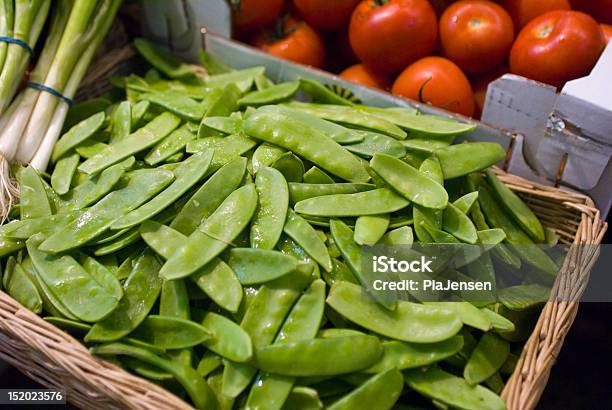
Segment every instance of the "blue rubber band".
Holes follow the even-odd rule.
[[[11,37],[1,36],[0,37],[0,42],[5,42],[7,43],[19,45],[27,50],[29,54],[31,59],[34,57],[34,53],[31,47],[24,41],[20,39]]]
[[[32,88],[40,91],[44,91],[60,99],[65,102],[68,106],[72,106],[73,102],[71,99],[65,96],[58,91],[54,89],[43,84],[38,83],[34,82],[28,82],[27,85],[28,88]]]

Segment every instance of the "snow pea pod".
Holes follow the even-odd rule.
[[[310,96],[313,102],[329,104],[336,104],[352,106],[353,102],[337,94],[317,81],[300,77],[299,80],[301,89]]]
[[[283,148],[278,147],[274,145],[266,143],[261,143],[255,150],[252,157],[252,163],[253,173],[257,173],[259,169],[265,167],[269,167],[273,163],[283,154],[287,151]]]
[[[344,194],[352,194],[372,190],[376,188],[376,185],[361,183],[334,183],[333,181],[330,183],[288,183],[290,199],[293,204],[307,199],[322,196]]]
[[[105,122],[106,117],[104,111],[97,113],[75,125],[58,140],[54,146],[51,158],[51,162],[55,162],[67,153],[94,135],[97,131],[101,129]]]
[[[201,377],[206,377],[218,368],[223,364],[222,358],[216,354],[211,351],[205,352],[197,366],[197,371]]]
[[[210,149],[193,155],[183,162],[175,171],[176,179],[163,191],[148,202],[123,216],[111,224],[111,229],[117,230],[121,229],[130,228],[139,224],[144,221],[153,217],[180,198],[186,192],[203,178],[212,160],[213,153]]]
[[[380,239],[379,244],[396,245],[412,245],[414,240],[413,233],[412,229],[408,226],[404,226],[390,231],[388,232]]]
[[[394,406],[403,390],[403,376],[397,369],[392,368],[373,376],[357,388],[328,407],[331,410],[349,410],[357,408],[365,408],[375,410],[389,410]]]
[[[188,276],[204,266],[225,249],[228,245],[249,223],[255,211],[257,203],[257,193],[254,185],[250,184],[238,189],[228,196],[214,213],[201,224],[199,228],[189,236],[186,243],[178,249],[166,262],[160,272],[160,277],[167,280],[176,279]]]
[[[279,106],[277,107],[296,121],[300,121],[308,124],[314,127],[319,131],[339,144],[347,144],[358,143],[364,140],[364,136],[356,132],[352,129],[347,128],[343,126],[330,121],[325,120],[314,115],[283,106]]]
[[[204,317],[201,323],[204,328],[210,333],[211,337],[202,343],[209,349],[219,355],[235,362],[245,362],[251,359],[253,353],[251,340],[249,335],[237,324],[221,315],[209,311]]]
[[[52,215],[52,209],[41,178],[37,172],[33,167],[29,166],[22,169],[19,175],[20,189],[20,220],[43,217]]]
[[[214,258],[213,260],[190,276],[191,280],[216,303],[221,307],[231,312],[237,311],[241,301],[243,292],[240,284],[235,274],[227,264],[218,258]],[[145,221],[140,228],[140,234],[147,244],[157,253],[165,259],[170,258],[174,253],[178,249],[187,242],[187,237],[179,232],[171,228],[153,221]]]
[[[121,285],[116,277],[102,264],[92,257],[86,256],[80,262],[85,270],[111,295],[115,297],[118,300],[122,298],[123,292]]]
[[[330,138],[320,129],[291,115],[292,110],[284,107],[266,106],[256,110],[244,123],[244,129],[247,134],[253,137],[285,148],[312,162],[328,172],[351,182],[364,182],[368,180],[369,176],[362,164],[340,145]]]
[[[444,209],[448,203],[448,195],[444,187],[437,182],[411,166],[396,158],[383,154],[375,154],[370,163],[371,167],[382,179],[406,198],[417,204],[427,208],[438,209]]]
[[[193,402],[197,408],[202,410],[213,409],[217,408],[217,401],[212,391],[203,378],[192,368],[183,364],[159,356],[146,349],[122,343],[115,342],[97,346],[90,349],[93,354],[102,356],[113,355],[123,355],[130,356],[156,367],[173,375],[176,379],[185,389]]]
[[[256,76],[254,82],[255,80],[255,83],[256,89],[260,91],[270,87],[274,85],[274,84],[265,74],[261,74]]]
[[[393,212],[405,208],[410,202],[401,196],[386,188],[381,188],[372,190],[350,194],[342,194],[319,196],[303,200],[295,204],[294,208],[296,212],[309,215],[337,217],[352,216],[374,215]]]
[[[481,312],[485,314],[491,323],[493,330],[501,332],[512,332],[516,329],[514,323],[503,316],[487,308],[480,308]]]
[[[254,348],[265,346],[271,343],[282,325],[287,315],[305,287],[311,282],[312,267],[301,266],[292,273],[262,286],[248,307],[241,322],[241,327],[250,335]],[[245,363],[228,362],[225,367],[223,375],[223,393],[230,397],[237,397],[249,384],[257,372],[257,368]]]
[[[406,140],[400,141],[407,151],[420,154],[430,154],[435,153],[439,149],[447,147],[451,144],[451,141],[442,140],[436,139],[408,139]]]
[[[174,155],[181,152],[185,147],[187,143],[195,138],[194,134],[188,130],[188,126],[184,125],[173,131],[166,137],[155,145],[147,154],[144,159],[144,160],[148,165],[153,166],[170,159]]]
[[[70,188],[71,183],[80,159],[79,155],[75,153],[59,160],[56,164],[53,172],[51,176],[51,185],[56,192],[60,195],[66,194]]]
[[[8,239],[17,240],[17,239],[26,240],[38,233],[42,233],[46,237],[51,235],[64,227],[75,219],[81,214],[77,211],[70,211],[68,212],[44,217],[15,221],[9,224],[3,226],[4,232],[1,234]]]
[[[2,236],[0,236],[0,257],[8,255],[21,249],[25,246],[25,242],[21,240],[13,239]]]
[[[431,398],[453,408],[465,410],[505,410],[506,406],[502,399],[490,390],[479,385],[471,386],[462,378],[453,375],[444,371],[437,367],[431,367],[427,368],[410,370],[404,372],[404,378],[407,385],[414,390],[423,395]]]
[[[211,335],[206,328],[192,321],[169,316],[153,315],[148,315],[134,331],[130,333],[131,337],[159,347],[163,349],[182,349],[195,346],[211,338]]]
[[[324,242],[308,222],[291,210],[289,210],[283,231],[299,245],[318,263],[327,271],[331,271],[332,266],[330,257]]]
[[[291,256],[282,253],[278,251],[246,248],[231,248],[227,254],[227,262],[230,267],[236,274],[242,285],[246,285],[261,284],[276,279],[293,271],[297,268],[298,260]]]
[[[231,85],[235,86],[242,93],[248,91],[252,86],[255,77],[264,74],[266,68],[262,67],[254,67],[246,69],[231,71],[231,72],[209,76],[204,79],[204,84],[209,87],[217,88],[224,87]]]
[[[130,157],[125,160],[117,164],[111,166],[100,173],[90,176],[82,183],[78,185],[66,194],[64,206],[68,209],[82,209],[96,202],[110,192],[113,188],[135,162],[135,157]]]
[[[319,117],[323,119],[360,128],[363,128],[383,133],[397,139],[402,140],[407,137],[407,133],[391,122],[379,117],[363,111],[357,111],[353,108],[344,106],[327,104],[326,105],[297,102],[290,102],[288,106]]]
[[[198,121],[204,116],[204,109],[198,102],[181,93],[173,91],[165,91],[161,92],[157,91],[155,92],[145,93],[140,96],[141,99],[146,100],[154,104],[187,120]]]
[[[463,375],[467,382],[471,384],[477,384],[482,382],[496,373],[505,361],[510,351],[510,346],[508,342],[491,333],[485,333],[480,339],[473,351],[464,369]]]
[[[211,129],[217,131],[221,132],[228,135],[233,134],[239,133],[242,129],[242,119],[240,115],[232,115],[228,117],[218,116],[213,117],[209,116],[202,119],[202,124]]]
[[[469,132],[476,128],[476,124],[463,123],[434,115],[426,115],[415,113],[401,113],[396,111],[385,109],[367,107],[364,110],[393,123],[397,125],[401,128],[419,134],[424,134],[431,137],[448,136],[452,136]]]
[[[246,168],[246,158],[238,158],[225,165],[211,176],[193,195],[177,215],[170,225],[174,229],[185,235],[189,235],[194,231],[204,218],[208,218],[229,195],[238,187],[244,176]]]
[[[355,134],[363,136],[363,141],[349,144],[343,146],[349,151],[366,158],[370,158],[377,153],[383,153],[400,159],[406,155],[406,150],[400,141],[385,135],[369,131],[357,130],[352,130]]]
[[[278,241],[282,233],[286,218],[289,201],[289,193],[287,183],[282,174],[274,168],[264,167],[257,172],[255,180],[255,186],[257,190],[259,201],[258,207],[251,224],[250,235],[250,243],[253,248],[273,249]]]
[[[488,317],[476,307],[472,303],[467,302],[452,301],[454,302],[425,302],[426,305],[431,306],[436,306],[448,309],[457,313],[461,320],[465,325],[473,327],[486,332],[490,330],[492,326],[492,324]]]
[[[303,180],[304,183],[313,184],[333,184],[335,181],[326,173],[317,167],[313,165],[308,171],[304,173]]]
[[[31,279],[19,264],[16,264],[13,269],[7,284],[5,286],[6,292],[14,299],[29,310],[37,314],[42,313],[43,302],[37,288]]]
[[[314,338],[320,326],[323,315],[325,300],[325,283],[320,280],[315,280],[295,304],[284,323],[276,338],[275,343],[283,343],[296,340],[306,340]],[[260,372],[249,393],[246,407],[252,409],[262,408],[271,409],[281,409],[289,395],[294,384],[296,378]]]
[[[114,144],[108,146],[101,152],[90,158],[79,166],[79,171],[89,174],[94,174],[132,155],[148,148],[154,145],[168,135],[180,125],[180,118],[168,112],[164,112],[143,127]]]
[[[26,242],[28,252],[39,277],[53,294],[56,298],[61,299],[66,308],[78,319],[88,322],[96,322],[108,316],[117,306],[120,299],[108,292],[106,288],[98,283],[75,259],[68,255],[60,256],[49,255],[40,250],[40,246],[44,239],[41,235],[35,235]]]
[[[166,50],[142,38],[134,38],[134,45],[141,56],[157,70],[166,75],[167,77],[175,79],[189,79],[201,73],[202,68],[191,64],[187,64],[182,62]]]
[[[506,234],[506,241],[512,245],[522,245],[517,249],[519,257],[526,263],[551,275],[557,275],[559,268],[555,263],[541,248],[534,244],[531,239],[497,203],[494,198],[489,187],[482,184],[478,187],[479,193],[478,201],[488,221],[492,227],[503,229]]]
[[[171,373],[162,371],[156,367],[140,360],[128,356],[124,356],[119,361],[123,366],[128,368],[131,371],[141,376],[150,380],[158,381],[162,381],[169,380],[173,379],[174,377]]]
[[[519,196],[512,191],[504,184],[500,181],[492,170],[486,169],[485,173],[494,194],[496,195],[503,207],[525,231],[537,242],[543,242],[545,238],[544,230],[540,222],[536,216],[526,204],[521,200]]]
[[[389,214],[382,214],[380,215],[371,215],[358,217],[355,223],[354,239],[357,244],[362,245],[367,245],[371,246],[376,244],[384,235],[387,230],[389,224],[390,218]]]
[[[126,214],[148,200],[170,183],[174,176],[171,172],[162,170],[141,170],[132,172],[127,183],[124,187],[109,194],[93,206],[81,214],[77,219],[70,223],[63,229],[46,239],[40,247],[42,251],[56,253],[75,248],[93,239],[108,229],[112,223],[122,215]]]
[[[476,228],[468,216],[451,203],[448,203],[447,207],[444,209],[442,226],[444,230],[459,239],[470,244],[474,244],[478,239]]]
[[[241,134],[235,134],[225,137],[209,137],[190,141],[187,145],[186,149],[187,153],[193,153],[209,149],[213,149],[215,153],[213,159],[210,169],[215,171],[236,158],[242,155],[258,144],[253,140]]]
[[[283,406],[283,409],[302,410],[318,410],[323,409],[323,403],[320,399],[317,390],[304,386],[295,386],[290,392]]]
[[[467,215],[476,201],[478,197],[478,192],[474,191],[464,195],[453,202],[454,206],[463,213]]]
[[[162,281],[157,274],[161,266],[152,252],[147,251],[140,255],[136,261],[130,274],[123,285],[123,296],[115,310],[101,321],[97,322],[87,334],[84,339],[88,342],[106,342],[118,340],[133,331],[146,317],[152,308],[161,291]]]
[[[279,170],[284,177],[287,182],[291,182],[296,183],[302,182],[305,171],[304,165],[301,159],[294,154],[290,152],[286,152],[279,156],[271,165],[272,168]]]
[[[462,325],[460,318],[456,313],[445,308],[423,305],[401,301],[397,303],[397,308],[393,311],[386,310],[373,300],[366,297],[359,286],[344,282],[340,282],[333,285],[327,299],[327,304],[347,319],[365,328],[382,335],[404,341],[418,343],[432,343],[445,340],[453,336],[461,329]]]
[[[278,103],[288,99],[295,95],[299,88],[300,83],[296,81],[294,82],[288,82],[272,85],[262,90],[254,91],[247,94],[245,96],[238,100],[238,104],[242,106],[258,106]]]
[[[256,347],[254,361],[258,367],[264,371],[277,374],[291,376],[331,376],[358,371],[369,367],[379,360],[382,354],[382,347],[377,337],[366,335],[360,336],[351,336],[323,339],[302,340],[275,344],[263,347]]]
[[[440,161],[444,175],[444,179],[451,179],[470,174],[473,172],[482,170],[504,159],[506,153],[502,147],[498,144],[489,142],[471,142],[453,145],[437,150],[436,153]]]
[[[137,227],[128,230],[124,233],[110,242],[103,244],[99,246],[94,249],[94,256],[104,256],[113,254],[123,249],[124,249],[140,240],[140,235]]]
[[[109,143],[112,144],[117,141],[128,136],[130,134],[132,126],[132,109],[130,101],[122,101],[115,109],[112,113],[110,118],[111,124],[111,133]]]
[[[5,262],[4,267],[2,274],[1,285],[0,289],[1,288],[7,289],[10,281],[10,278],[17,263],[16,257],[12,255],[10,256],[9,256]]]
[[[362,268],[362,252],[360,247],[354,241],[354,233],[348,226],[341,221],[333,219],[330,223],[331,234],[335,244],[338,248],[343,257],[345,262],[348,266],[353,274],[366,289],[371,287],[373,278],[367,277]],[[394,299],[390,301],[389,294],[376,292],[372,294],[376,301],[389,310],[395,309],[396,303]]]
[[[364,370],[365,373],[379,373],[394,368],[401,370],[426,366],[441,361],[458,353],[463,348],[463,338],[460,336],[454,336],[446,340],[436,343],[420,344],[389,340],[382,342],[383,352],[382,358],[375,364],[369,368]]]

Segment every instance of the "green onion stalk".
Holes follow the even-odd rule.
[[[44,49],[30,78],[32,82],[40,83],[55,90],[70,99],[74,96],[98,46],[108,31],[122,0],[56,0],[52,24]],[[69,107],[65,101],[46,91],[28,88],[17,97],[0,120],[0,163],[0,209],[4,217],[17,197],[18,191],[10,176],[10,163],[30,164],[42,172],[46,168],[53,146],[58,138]]]
[[[0,36],[21,40],[32,49],[34,48],[48,16],[51,2],[50,0],[0,0]],[[23,77],[31,56],[29,50],[22,45],[0,41],[0,114],[4,112],[12,100]]]

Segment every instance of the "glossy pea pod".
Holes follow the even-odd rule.
[[[397,369],[392,368],[371,377],[354,390],[333,403],[329,408],[331,410],[349,410],[357,408],[365,408],[375,410],[389,410],[394,406],[403,390],[403,376]]]
[[[320,196],[347,194],[352,194],[372,190],[376,188],[375,185],[363,183],[336,183],[332,180],[331,182],[319,183],[288,183],[291,203],[296,203],[308,199]]]
[[[332,270],[331,260],[324,242],[317,234],[313,227],[305,220],[293,211],[289,210],[286,222],[284,226],[283,231],[300,246],[319,264],[328,272]]]
[[[193,155],[178,166],[174,173],[176,177],[174,181],[163,191],[146,203],[123,216],[111,224],[111,229],[117,230],[134,227],[142,222],[155,216],[176,201],[203,178],[212,160],[213,152],[209,150],[199,153]]]
[[[305,199],[295,204],[294,208],[297,213],[317,216],[340,217],[371,215],[375,215],[394,212],[402,209],[408,206],[410,202],[406,199],[387,188],[380,188],[357,193],[345,194],[336,194],[320,196]]]
[[[208,218],[235,189],[237,189],[244,176],[246,168],[246,159],[242,158],[237,158],[224,166],[213,174],[191,197],[171,223],[169,226],[185,235],[190,235],[200,224],[203,219]]]
[[[8,294],[22,305],[32,312],[38,314],[42,313],[43,301],[39,292],[36,286],[32,280],[25,272],[21,265],[17,264],[12,268],[10,275],[5,274],[5,276],[11,276],[5,281],[4,288]]]
[[[215,258],[188,278],[194,283],[216,303],[221,307],[231,312],[236,312],[241,302],[243,293],[241,285],[232,269],[224,262],[220,258]],[[140,226],[140,234],[147,244],[157,253],[165,259],[170,258],[174,252],[186,243],[187,237],[174,229],[152,221],[147,221]]]
[[[48,216],[52,215],[52,209],[44,187],[43,182],[39,175],[33,167],[29,166],[21,171],[19,175],[20,189],[20,219],[28,219]]]
[[[188,293],[186,284],[184,280],[176,280],[172,281],[163,281],[159,301],[159,314],[163,317],[170,317],[185,320],[190,320],[191,316]],[[188,348],[177,351],[170,352],[174,359],[186,364],[191,365],[193,358],[193,350]]]
[[[57,253],[78,247],[104,233],[118,217],[126,214],[148,200],[164,188],[173,180],[174,176],[170,171],[158,170],[139,170],[132,173],[126,185],[120,189],[110,193],[86,211],[78,218],[56,233],[45,240],[41,246],[41,251]]]
[[[501,410],[506,409],[506,405],[500,397],[488,389],[479,385],[473,386],[469,385],[463,378],[457,377],[434,366],[428,368],[409,370],[404,373],[404,378],[408,386],[412,389],[423,395],[453,408],[477,410]]]
[[[94,174],[132,155],[148,148],[154,145],[176,129],[180,123],[180,119],[175,115],[165,112],[156,117],[150,122],[129,136],[122,139],[116,143],[108,146],[99,153],[90,158],[79,166],[79,171],[89,174]]]
[[[497,143],[485,142],[471,142],[452,145],[441,149],[436,152],[441,164],[444,175],[444,179],[452,179],[485,169],[504,159],[506,153],[502,147]]]
[[[352,106],[353,102],[339,95],[317,81],[301,77],[299,78],[300,88],[310,96],[314,102],[329,104],[336,104]]]
[[[523,229],[527,233],[537,242],[543,242],[545,238],[544,230],[539,220],[527,205],[512,191],[504,184],[500,181],[492,170],[488,169],[485,172],[488,181],[493,192],[503,207]]]
[[[39,278],[56,298],[60,299],[73,316],[87,322],[96,322],[106,317],[118,306],[119,298],[116,294],[111,293],[93,277],[73,258],[67,255],[61,256],[50,255],[41,251],[40,246],[44,239],[40,234],[32,237],[26,242],[28,253],[37,272]]]
[[[320,280],[315,280],[295,304],[277,335],[275,343],[284,343],[296,340],[306,340],[314,338],[321,324],[325,302],[325,283]],[[250,409],[281,409],[288,397],[295,382],[295,378],[260,372],[249,393],[246,406]]]
[[[294,154],[290,152],[286,152],[276,159],[271,165],[272,168],[279,170],[286,180],[288,182],[302,182],[305,171],[304,165],[301,159]]]
[[[326,173],[317,167],[314,166],[304,173],[303,180],[304,183],[313,184],[333,184],[335,181]]]
[[[360,162],[334,140],[325,135],[323,131],[298,118],[292,116],[292,110],[284,107],[266,106],[259,109],[244,122],[244,129],[247,134],[263,141],[283,147],[312,162],[323,169],[331,173],[351,182],[366,182],[370,177]]]
[[[382,118],[363,111],[357,111],[350,107],[335,105],[327,105],[297,102],[292,102],[288,105],[293,108],[329,121],[346,124],[360,128],[364,128],[383,133],[400,140],[407,138],[406,132],[392,123]]]
[[[284,177],[278,170],[268,167],[264,167],[259,169],[256,175],[255,182],[259,200],[257,209],[252,221],[250,231],[250,243],[253,248],[273,249],[278,241],[282,233],[286,218],[289,204],[289,193],[287,183]]]
[[[175,350],[176,349],[184,349],[198,345],[211,338],[211,334],[202,326],[190,320],[170,316],[154,315],[148,315],[142,322],[130,335],[134,338],[159,347],[163,349]]]
[[[238,104],[242,106],[260,106],[262,105],[278,103],[291,98],[299,90],[299,82],[287,82],[273,85],[272,85],[262,90],[254,91],[247,94],[238,100]]]
[[[273,341],[285,318],[305,287],[311,282],[311,275],[312,267],[299,267],[293,274],[280,278],[261,287],[247,309],[240,325],[250,335],[254,348],[268,345]],[[245,363],[228,362],[225,367],[223,377],[223,393],[230,397],[237,397],[249,384],[257,372],[257,368]]]
[[[253,173],[257,173],[261,168],[268,167],[272,164],[283,154],[287,151],[283,148],[271,144],[265,143],[261,143],[255,150],[252,157],[252,169]]]
[[[195,138],[194,134],[188,130],[188,126],[184,125],[173,131],[166,137],[153,146],[144,159],[144,160],[148,165],[153,166],[169,160],[175,155],[181,153],[188,143]]]
[[[225,249],[230,242],[246,227],[254,214],[257,203],[257,195],[255,187],[250,184],[238,189],[228,196],[214,213],[194,232],[190,235],[186,243],[177,250],[166,262],[160,272],[160,276],[165,279],[176,279],[188,276],[204,266]]]
[[[406,150],[403,144],[399,141],[385,135],[369,131],[355,130],[353,132],[364,137],[363,141],[346,145],[345,146],[346,149],[358,155],[366,158],[370,158],[377,153],[383,153],[400,159],[406,155]]]
[[[423,305],[402,301],[398,302],[395,310],[391,311],[387,310],[371,299],[366,297],[360,287],[346,282],[340,282],[333,285],[327,299],[327,304],[347,319],[367,329],[382,335],[399,340],[417,343],[431,343],[445,340],[453,336],[461,329],[462,325],[460,318],[456,313],[445,308]]]
[[[298,263],[297,259],[289,255],[284,254],[278,251],[246,248],[232,248],[227,253],[227,262],[238,278],[243,285],[251,285],[264,283],[281,277],[297,269]]]
[[[54,147],[51,158],[51,162],[55,162],[76,147],[94,135],[99,130],[103,127],[106,117],[104,112],[98,112],[75,125],[58,140]]]
[[[501,367],[506,360],[510,351],[510,346],[509,342],[500,338],[494,334],[490,333],[485,333],[480,339],[472,352],[464,369],[463,375],[466,381],[471,384],[479,384],[495,374]]]
[[[198,102],[179,92],[167,90],[169,91],[158,91],[142,94],[140,98],[160,107],[187,120],[196,121],[201,120],[204,115],[204,109]]]
[[[162,281],[158,275],[161,266],[154,255],[150,252],[145,252],[137,259],[129,276],[123,284],[123,298],[119,301],[119,305],[113,310],[111,314],[95,324],[85,337],[85,341],[92,342],[105,342],[116,341],[130,333],[144,320],[152,308],[161,291]]]
[[[209,149],[214,150],[215,154],[211,166],[211,170],[215,171],[250,150],[257,145],[256,141],[240,133],[224,137],[209,137],[193,140],[188,143],[186,149],[186,153],[193,153]]]
[[[251,359],[253,352],[252,343],[249,334],[233,321],[213,312],[207,312],[201,322],[202,326],[210,333],[211,337],[203,342],[204,346],[216,354],[234,362],[246,362]]]
[[[125,355],[130,356],[170,373],[174,376],[185,389],[197,408],[202,410],[213,409],[217,407],[217,401],[211,389],[193,368],[187,366],[159,356],[146,349],[117,342],[96,346],[91,349],[93,354],[105,356],[110,355]]]
[[[111,130],[109,142],[111,144],[120,140],[128,136],[131,132],[133,119],[132,118],[132,107],[130,101],[121,101],[113,111],[110,118],[111,126]],[[139,110],[143,109],[139,106]]]
[[[66,194],[70,188],[70,186],[80,159],[79,155],[75,153],[59,160],[56,164],[53,172],[51,176],[51,185],[56,192],[60,195]]]
[[[362,245],[374,246],[385,234],[389,225],[390,219],[389,214],[382,214],[380,215],[367,215],[358,217],[355,223],[354,239],[357,244]]]

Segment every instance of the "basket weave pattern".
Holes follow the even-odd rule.
[[[133,409],[190,409],[189,405],[162,388],[91,355],[83,345],[66,333],[46,322],[20,305],[6,294],[0,291],[0,357],[43,385],[67,392],[68,400],[81,408],[92,409],[126,408]],[[545,387],[549,374],[577,312],[579,298],[587,284],[590,269],[597,257],[597,247],[572,247],[551,293],[551,301],[545,305],[534,330],[526,344],[515,371],[508,381],[502,395],[510,410],[526,410],[534,408]],[[607,227],[600,219],[600,215],[590,198],[583,195],[532,183],[524,179],[497,170],[500,179],[525,199],[547,227],[554,228],[564,243],[588,244],[599,244]],[[562,298],[563,302],[553,301]]]

